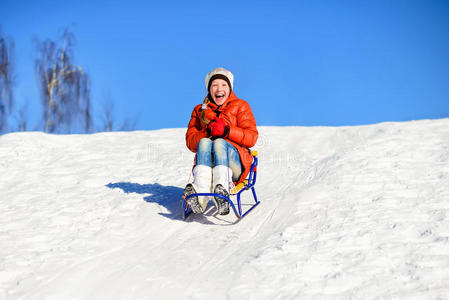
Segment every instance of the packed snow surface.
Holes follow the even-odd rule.
[[[350,127],[259,127],[260,135],[256,148],[260,157],[256,190],[261,204],[240,222],[231,214],[225,217],[217,215],[212,201],[205,215],[194,215],[185,221],[181,219],[180,198],[191,171],[194,154],[187,150],[184,140],[185,129],[167,129],[147,132],[107,133],[88,135],[49,135],[42,133],[15,133],[0,136],[0,299],[327,299],[379,299],[390,298],[413,299],[449,299],[449,119],[440,119]]]

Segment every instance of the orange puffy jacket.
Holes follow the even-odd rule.
[[[225,139],[229,142],[238,150],[243,169],[240,178],[236,183],[242,182],[246,177],[249,172],[252,161],[252,156],[250,153],[249,148],[254,146],[258,137],[258,132],[256,126],[256,122],[249,105],[246,101],[240,99],[239,100],[232,90],[227,100],[220,106],[216,105],[213,101],[207,105],[214,113],[224,121],[225,125],[229,126],[229,136]],[[186,134],[186,145],[192,152],[196,153],[198,144],[202,138],[209,137],[207,131],[207,125],[203,124],[200,119],[201,108],[202,104],[198,104],[193,110]],[[210,111],[207,115],[210,120],[211,118]]]

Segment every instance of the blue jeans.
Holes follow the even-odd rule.
[[[232,177],[233,181],[237,181],[239,179],[242,172],[242,167],[239,154],[237,149],[231,144],[224,139],[220,138],[213,141],[208,138],[202,138],[199,143],[197,148],[196,163],[198,165],[204,165],[212,167],[220,165],[223,165],[231,168],[233,176]]]

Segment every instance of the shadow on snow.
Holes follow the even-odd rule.
[[[168,213],[158,213],[161,215],[171,219],[177,220],[181,220],[181,215],[180,200],[183,193],[183,189],[178,187],[172,186],[164,186],[157,183],[151,184],[142,184],[127,182],[121,182],[117,183],[110,183],[105,186],[112,189],[118,188],[122,190],[126,193],[149,194],[143,198],[146,202],[152,203],[156,203],[164,207],[168,210]]]
[[[105,186],[111,189],[119,188],[126,193],[148,194],[143,199],[149,203],[156,203],[166,208],[169,213],[164,213],[160,212],[159,215],[175,220],[182,220],[181,213],[181,198],[183,194],[183,188],[172,186],[164,186],[157,183],[149,184],[143,184],[127,182],[121,182],[117,183],[110,183]],[[214,216],[220,220],[220,216],[216,216],[216,210],[214,206],[208,208],[204,214],[194,215],[188,218],[187,222],[198,222],[203,224],[218,225],[206,219],[208,217]],[[224,223],[231,224],[235,222],[224,221]]]

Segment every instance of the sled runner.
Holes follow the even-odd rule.
[[[229,198],[223,195],[214,193],[200,193],[192,194],[187,197],[183,196],[181,201],[182,205],[182,218],[185,219],[193,212],[189,204],[189,199],[193,197],[202,196],[219,197],[229,202],[230,206],[233,210],[237,218],[240,219],[244,217],[260,203],[257,198],[254,185],[255,186],[257,175],[258,156],[258,151],[251,151],[251,155],[253,156],[253,160],[248,177],[244,181],[240,183],[230,190]],[[242,211],[241,194],[250,189],[251,189],[254,201],[250,208],[243,213]],[[236,198],[236,204],[230,199],[231,198]]]

